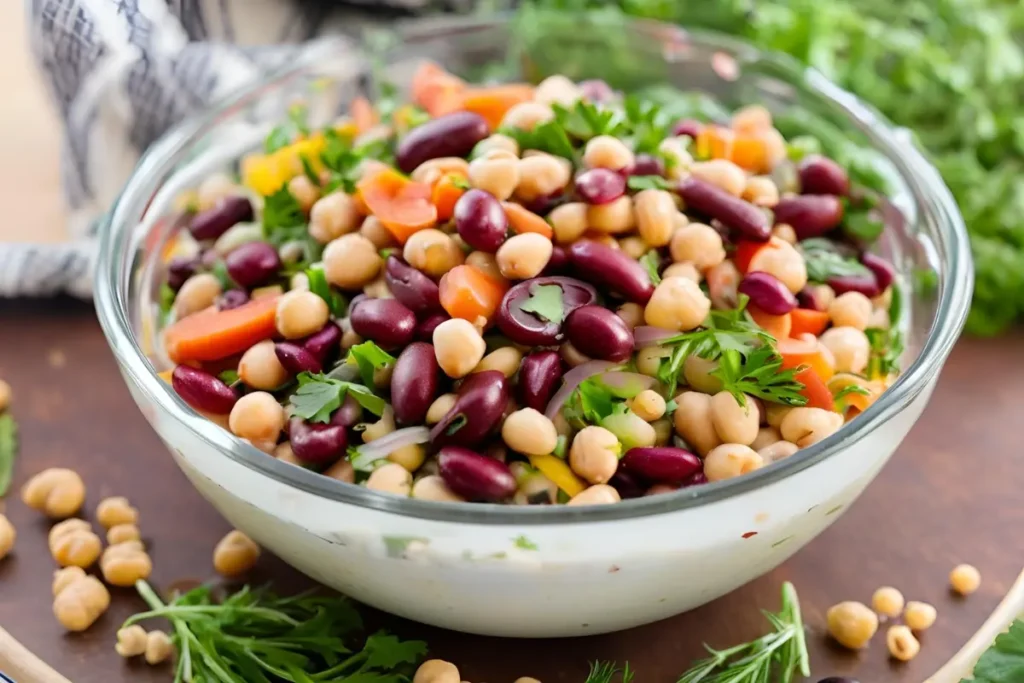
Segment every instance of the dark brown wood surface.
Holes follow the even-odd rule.
[[[583,682],[588,659],[630,660],[638,683],[671,683],[701,652],[702,641],[722,647],[756,636],[765,628],[758,609],[777,607],[780,582],[792,580],[799,590],[808,626],[814,680],[830,675],[853,675],[863,683],[922,682],[963,645],[998,602],[1024,564],[1024,502],[1024,463],[1020,446],[1024,397],[1023,334],[995,340],[964,340],[953,353],[928,409],[901,449],[853,508],[815,541],[774,572],[703,608],[662,622],[618,634],[567,640],[501,640],[459,635],[379,615],[379,620],[402,635],[427,639],[434,654],[456,662],[471,682],[510,683],[518,676],[532,675],[546,682]],[[212,547],[229,528],[189,485],[131,401],[90,307],[73,301],[0,303],[0,375],[15,389],[13,412],[21,426],[21,454],[5,511],[19,532],[14,553],[0,563],[0,625],[75,683],[108,683],[170,680],[170,670],[121,661],[112,648],[119,622],[142,606],[130,589],[115,589],[112,609],[85,635],[65,635],[51,614],[50,582],[53,563],[46,548],[47,521],[21,504],[16,490],[29,475],[53,465],[78,469],[87,483],[87,515],[103,496],[128,495],[141,511],[141,525],[156,567],[151,581],[160,588],[175,580],[210,578]],[[868,650],[853,655],[829,644],[822,631],[824,611],[844,598],[866,601],[879,585],[896,585],[911,599],[927,600],[938,607],[939,621],[922,639],[921,655],[907,666],[890,664],[881,631]],[[984,576],[980,591],[966,600],[951,596],[946,585],[949,569],[963,560],[977,565]],[[306,587],[309,581],[270,556],[262,558],[254,581],[273,580],[281,593]]]

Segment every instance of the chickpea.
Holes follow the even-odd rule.
[[[289,193],[295,198],[304,213],[310,213],[313,206],[321,197],[320,188],[316,185],[305,175],[301,174],[292,178],[287,185]]]
[[[752,397],[745,395],[745,405],[740,405],[736,397],[729,392],[721,391],[712,397],[711,406],[712,423],[722,442],[740,444],[748,446],[753,443],[758,434],[760,419],[759,411],[753,402]]]
[[[299,290],[286,293],[277,301],[275,319],[276,330],[287,339],[298,339],[312,334],[323,328],[330,318],[330,311],[324,299],[310,291]],[[277,379],[275,369],[269,367],[269,356],[277,357],[273,352],[273,342],[268,340],[262,350],[250,357],[252,367],[247,369],[251,371],[255,379],[260,380]],[[241,374],[245,359],[244,355],[238,369]]]
[[[359,233],[349,233],[341,236],[331,241],[326,247],[323,254],[323,261],[326,278],[330,284],[346,290],[358,290],[373,280],[381,270],[382,262],[376,246],[371,240]]]
[[[676,397],[677,408],[673,415],[674,426],[677,434],[699,454],[703,456],[722,443],[712,423],[711,397],[705,394],[696,392],[685,392]]]
[[[219,541],[214,550],[213,559],[213,564],[216,571],[223,576],[230,578],[237,577],[251,570],[260,556],[260,547],[242,531],[232,530]]]
[[[386,407],[379,420],[366,426],[362,433],[362,438],[365,443],[369,443],[382,437],[392,433],[396,430],[396,426],[393,409]]]
[[[571,165],[563,159],[547,154],[539,154],[522,158],[517,162],[519,181],[515,188],[516,197],[527,201],[551,195],[565,188],[571,180]]]
[[[764,176],[754,176],[747,179],[741,196],[745,200],[757,206],[768,208],[774,208],[778,203],[780,196],[778,188],[770,177]],[[785,240],[791,243],[795,243],[795,233],[791,227],[787,226],[793,234],[794,240]]]
[[[866,646],[877,630],[878,626],[878,618],[876,614],[862,603],[853,601],[846,601],[833,606],[828,611],[826,616],[828,631],[835,640],[846,648],[856,650]]]
[[[270,393],[258,391],[246,395],[240,398],[233,407],[229,416],[229,428],[231,432],[240,437],[254,442],[263,441],[276,441],[285,424],[286,418],[285,410]]]
[[[559,489],[550,479],[538,472],[529,472],[522,474],[512,469],[518,483],[518,489],[513,499],[514,503],[518,505],[535,505],[542,504],[546,505],[556,503]],[[512,463],[511,468],[522,463]]]
[[[759,428],[757,435],[754,440],[750,445],[751,448],[759,452],[763,449],[776,443],[782,440],[781,434],[777,428],[769,426]]]
[[[84,483],[79,475],[72,470],[61,468],[50,468],[33,476],[21,489],[21,499],[28,507],[42,512],[49,518],[58,520],[70,517],[78,512],[84,502],[86,491]]]
[[[521,180],[519,159],[512,153],[509,157],[485,155],[470,162],[468,173],[469,180],[472,186],[490,193],[499,200],[503,201],[511,197]]]
[[[438,278],[464,262],[465,254],[452,237],[439,230],[431,228],[419,231],[410,236],[403,249],[403,256],[409,264],[431,277]]]
[[[707,225],[699,223],[691,223],[674,231],[671,236],[670,253],[673,260],[678,263],[692,263],[698,271],[703,271],[720,264],[725,260],[726,255],[722,238],[717,231]]]
[[[207,177],[199,184],[196,194],[197,207],[199,211],[205,211],[211,209],[224,199],[243,194],[243,190],[234,181],[231,177],[223,173],[216,173]]]
[[[129,541],[119,544],[108,546],[100,559],[100,565],[103,576],[107,583],[117,586],[125,587],[134,585],[136,581],[148,578],[152,570],[152,562],[140,541]]]
[[[412,476],[408,470],[400,464],[391,462],[379,467],[372,472],[366,482],[366,487],[371,490],[379,491],[405,497],[409,497],[412,486]]]
[[[691,353],[683,362],[683,375],[688,385],[697,391],[713,395],[719,393],[722,389],[722,380],[712,373],[718,369],[719,365],[718,361],[706,359]]]
[[[591,168],[605,168],[618,171],[632,166],[635,160],[633,152],[620,139],[607,135],[601,135],[591,139],[586,145],[583,158],[584,164]]]
[[[298,272],[293,274],[289,280],[289,290],[309,290],[309,277],[303,272]]]
[[[598,232],[598,231],[589,230],[582,235],[582,239],[592,241],[609,247],[617,251],[620,249],[618,242],[615,237],[610,234]]]
[[[698,285],[691,280],[680,277],[670,277],[663,280],[655,289],[645,308],[645,321],[650,325],[676,331],[689,331],[699,326],[707,317],[710,311],[711,303]]]
[[[889,311],[881,308],[875,308],[872,312],[867,324],[867,329],[878,329],[887,330],[891,325]]]
[[[797,294],[807,283],[807,277],[806,264],[803,257],[791,244],[774,236],[769,243],[775,248],[765,248],[757,252],[750,262],[748,272],[765,272],[772,275],[782,282],[792,293]]]
[[[864,294],[851,291],[838,296],[828,307],[828,314],[834,326],[839,327],[849,327],[859,330],[866,330],[872,311],[872,303]]]
[[[788,414],[793,408],[783,404],[768,402],[765,405],[765,420],[768,425],[777,429],[781,427],[782,422]]]
[[[655,377],[659,371],[662,361],[670,357],[672,353],[672,348],[661,346],[650,346],[639,350],[636,357],[635,363],[638,372],[651,377]]]
[[[502,275],[494,254],[480,251],[473,251],[466,256],[465,261],[466,265],[470,265],[488,275],[500,283],[507,286],[509,281]]]
[[[825,331],[819,339],[822,346],[828,349],[834,358],[836,371],[860,374],[866,367],[870,358],[870,343],[863,331],[852,327],[834,327]]]
[[[388,460],[401,466],[410,472],[415,472],[423,463],[426,458],[426,450],[424,446],[420,444],[411,444],[399,448],[391,452],[388,456]]]
[[[241,357],[238,367],[238,375],[242,382],[255,389],[269,391],[277,388],[284,384],[289,378],[289,373],[280,362],[275,352],[275,342],[271,340],[266,340],[256,344],[248,349]]]
[[[589,229],[601,234],[620,234],[632,231],[636,225],[636,217],[634,213],[634,205],[633,198],[628,195],[624,195],[607,204],[591,205],[587,207],[586,219]]]
[[[549,454],[556,448],[558,435],[553,422],[543,414],[532,408],[524,408],[511,413],[505,420],[501,428],[501,436],[505,443],[513,450],[526,455],[542,455]]]
[[[572,498],[566,505],[573,506],[583,506],[609,504],[620,502],[621,498],[618,492],[614,487],[604,484],[596,484],[587,488]]]
[[[513,683],[542,683],[538,679],[531,677],[520,677]]]
[[[769,129],[773,126],[771,113],[764,106],[755,104],[742,107],[735,112],[731,118],[731,127],[734,131],[742,133],[760,133]]]
[[[157,630],[147,633],[144,654],[144,658],[147,664],[154,665],[161,663],[171,657],[174,651],[174,647],[170,638],[167,634],[162,631]]]
[[[377,250],[396,247],[399,244],[393,235],[380,221],[376,216],[367,216],[362,222],[358,232],[362,236],[371,242]]]
[[[492,134],[487,138],[478,143],[473,150],[473,156],[478,158],[485,156],[494,151],[503,151],[518,157],[520,151],[518,143],[515,139],[503,134]]]
[[[800,449],[797,445],[787,441],[779,440],[779,441],[759,449],[758,452],[762,457],[766,465],[786,458],[796,453]]]
[[[349,461],[345,459],[341,459],[320,473],[324,476],[340,481],[350,483],[354,483],[355,479],[355,472],[353,467]]]
[[[560,346],[559,351],[562,360],[571,367],[577,367],[592,360],[591,358],[585,355],[573,346],[570,342],[566,341]]]
[[[646,422],[651,423],[659,419],[665,414],[666,408],[666,402],[662,396],[653,390],[645,390],[634,396],[630,403],[630,408],[635,414]]]
[[[569,454],[569,464],[575,473],[591,484],[603,484],[610,480],[617,470],[619,457],[621,453],[621,445],[616,436],[610,431],[600,426],[588,426],[580,430],[573,439]]]
[[[147,635],[145,629],[141,626],[136,624],[118,630],[116,634],[117,642],[115,646],[115,650],[122,658],[128,658],[140,655],[144,653],[146,648]]]
[[[694,264],[687,262],[677,262],[669,265],[662,273],[662,278],[676,277],[680,277],[691,280],[695,283],[699,285],[703,278],[701,273]]]
[[[726,443],[712,449],[704,458],[704,474],[711,483],[747,474],[764,466],[763,458],[748,446],[741,444]]]
[[[926,630],[934,624],[937,618],[937,611],[935,607],[927,603],[915,601],[911,601],[906,604],[903,616],[904,623],[911,629],[918,632]]]
[[[844,423],[843,416],[837,413],[819,408],[799,407],[791,410],[785,417],[780,426],[780,430],[784,439],[804,448],[820,441],[835,433]]]
[[[11,402],[12,392],[10,385],[4,380],[0,379],[0,412],[6,411],[10,406]]]
[[[534,100],[546,104],[557,104],[569,107],[584,97],[582,91],[578,85],[563,75],[556,74],[546,78],[538,84],[534,92]]]
[[[433,474],[417,480],[413,485],[411,491],[411,497],[416,499],[438,501],[442,502],[446,501],[451,502],[464,502],[464,499],[453,492],[439,475]]]
[[[464,177],[468,176],[469,168],[468,162],[460,157],[439,157],[422,162],[411,174],[411,180],[428,185],[433,185],[446,174],[454,174]]]
[[[84,568],[90,567],[98,558],[102,549],[101,539],[93,532],[89,523],[81,519],[71,518],[57,524],[50,531],[48,537],[48,543],[51,554],[59,566],[78,566]]]
[[[503,373],[507,377],[512,378],[518,370],[524,354],[514,347],[509,346],[497,349],[484,357],[480,362],[473,370],[474,373],[490,370],[497,370]]]
[[[690,168],[691,174],[695,177],[718,187],[736,197],[741,197],[747,183],[746,173],[734,163],[725,159],[712,159],[707,161],[693,163]]]
[[[364,286],[363,292],[367,297],[375,299],[390,299],[394,298],[386,279],[382,272],[371,282]]]
[[[348,350],[354,346],[359,344],[365,341],[352,328],[351,323],[349,318],[343,318],[339,325],[342,331],[341,345],[342,349]]]
[[[448,393],[440,396],[434,400],[428,409],[425,420],[425,424],[437,424],[454,406],[458,397],[453,393]]]
[[[548,216],[548,220],[552,225],[555,241],[561,245],[570,244],[582,237],[588,226],[588,205],[581,202],[572,202],[556,206]]]
[[[486,344],[477,329],[468,321],[456,318],[441,322],[435,329],[432,337],[436,358],[441,368],[450,378],[461,378],[470,373],[481,361],[486,350]]]
[[[694,160],[688,148],[689,137],[685,136],[666,138],[659,144],[658,151],[669,163],[668,177],[673,180],[681,180],[688,175]]]
[[[553,251],[553,245],[545,236],[535,233],[522,233],[507,239],[499,248],[496,254],[496,260],[503,277],[522,280],[535,277],[540,274],[550,259]]]
[[[141,536],[139,528],[133,523],[122,523],[110,527],[107,532],[107,541],[110,546],[129,541],[137,541],[141,540]]]
[[[634,198],[635,215],[636,225],[640,235],[646,243],[654,247],[661,247],[670,243],[675,227],[675,217],[678,213],[673,197],[668,191],[657,189],[648,189],[640,192]]]
[[[900,591],[893,587],[886,586],[878,588],[872,595],[872,608],[879,614],[891,618],[898,618],[903,611],[905,602],[904,597]]]
[[[528,131],[532,131],[537,125],[554,119],[554,112],[549,105],[537,102],[522,102],[511,107],[504,116],[499,127],[510,127]]]
[[[920,644],[908,626],[904,625],[893,625],[887,630],[886,637],[886,644],[891,656],[896,659],[905,662],[909,661],[916,657],[920,650]]]
[[[16,540],[16,530],[9,520],[4,514],[0,513],[0,560],[7,556],[12,550]]]
[[[972,594],[980,587],[981,577],[979,570],[974,566],[967,564],[959,564],[951,572],[949,578],[952,589],[962,596],[966,596]]]
[[[461,677],[457,667],[449,662],[437,659],[428,660],[421,664],[415,673],[413,683],[460,683]]]
[[[53,613],[60,624],[69,631],[78,632],[86,630],[110,607],[110,595],[107,589],[96,577],[85,575],[81,568],[74,567],[79,571],[72,573],[55,575]]]
[[[618,241],[620,250],[625,254],[634,260],[638,260],[646,254],[650,249],[650,245],[640,236],[633,235],[622,239]]]
[[[222,292],[222,286],[217,277],[209,273],[199,273],[188,278],[181,286],[174,301],[174,310],[177,318],[180,319],[213,306],[217,298]]]
[[[638,326],[644,324],[643,310],[643,306],[631,302],[627,302],[619,307],[615,312],[631,330]]]

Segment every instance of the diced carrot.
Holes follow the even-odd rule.
[[[271,338],[275,332],[275,316],[278,297],[268,297],[249,302],[237,308],[221,311],[210,308],[179,320],[164,330],[164,341],[169,357],[177,363],[194,360],[205,361],[216,360],[242,351],[261,341]]]
[[[357,131],[361,133],[366,131],[373,127],[378,121],[378,116],[372,105],[366,97],[358,96],[352,102],[350,106],[350,115]]]
[[[534,96],[534,88],[526,84],[505,84],[487,87],[471,88],[463,93],[461,105],[461,109],[478,114],[486,120],[492,130],[497,129],[505,115],[512,107],[523,102],[531,101]]]
[[[507,290],[505,285],[482,271],[470,265],[460,265],[451,270],[442,277],[439,285],[441,306],[454,318],[460,318],[474,322],[481,317],[488,321],[492,320]]]
[[[428,113],[435,117],[454,112],[460,108],[462,101],[462,95],[466,88],[465,82],[446,71],[441,67],[431,62],[424,62],[417,70],[412,79],[411,92],[413,102],[424,108]]]
[[[438,221],[448,221],[454,214],[455,204],[466,191],[459,184],[460,180],[465,180],[466,175],[456,172],[445,173],[433,186],[431,193],[431,202],[436,208]]]
[[[696,150],[698,159],[731,159],[735,135],[732,130],[719,126],[709,125],[702,129],[696,140]]]
[[[735,137],[729,159],[743,169],[756,173],[766,172],[770,169],[768,165],[767,149],[764,141],[759,135],[741,135]]]
[[[395,237],[402,244],[413,234],[436,224],[438,215],[436,207],[431,203],[431,186],[412,181],[392,168],[384,168],[365,175],[356,185],[361,202],[367,207]]]
[[[828,313],[811,309],[798,308],[791,311],[792,325],[791,336],[796,337],[805,333],[814,335],[816,337],[822,334],[826,328],[829,322],[829,318]]]
[[[833,397],[824,380],[810,367],[805,367],[795,373],[795,380],[805,385],[800,393],[808,399],[807,407],[814,407],[832,411],[836,410]]]
[[[778,340],[784,339],[790,336],[792,325],[792,319],[789,313],[781,315],[776,315],[770,314],[762,310],[751,304],[747,309],[755,323]]]
[[[564,461],[553,455],[533,455],[529,456],[530,463],[559,488],[571,497],[576,495],[583,491],[586,487],[585,483],[581,481]]]
[[[551,225],[542,217],[530,211],[521,205],[511,202],[501,202],[512,230],[518,234],[527,233],[537,233],[549,239],[554,235]]]
[[[804,333],[797,337],[778,339],[777,348],[783,360],[782,365],[783,369],[794,369],[804,366],[813,368],[818,376],[827,382],[834,374],[834,365],[822,347],[817,338],[810,334]]]

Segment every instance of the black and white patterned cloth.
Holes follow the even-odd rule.
[[[0,297],[47,296],[63,292],[83,297],[90,296],[97,219],[109,208],[143,151],[174,123],[290,60],[312,40],[323,34],[354,34],[358,26],[404,13],[432,10],[463,11],[472,0],[367,0],[345,3],[334,0],[30,0],[29,25],[32,50],[63,123],[61,134],[61,177],[69,214],[71,242],[57,245],[0,244]]]

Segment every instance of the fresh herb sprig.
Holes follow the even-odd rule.
[[[0,416],[0,499],[7,493],[12,479],[14,466],[18,449],[18,443],[17,424],[11,414],[5,413]]]
[[[587,678],[584,683],[632,683],[635,673],[631,670],[628,661],[621,670],[615,662],[601,661],[597,661],[590,664],[590,671]]]
[[[1020,618],[1010,625],[1008,630],[997,637],[992,645],[980,658],[974,668],[972,682],[977,683],[1015,683],[1024,679],[1024,618]],[[964,679],[960,683],[972,683]]]
[[[871,379],[883,377],[898,373],[901,365],[900,360],[904,350],[903,336],[899,329],[892,328],[886,329],[870,328],[864,331],[870,344],[870,354],[867,368],[865,372],[866,376]]]
[[[356,364],[359,370],[361,378],[366,386],[373,386],[374,373],[396,363],[397,359],[372,341],[366,341],[351,347],[348,353],[347,360]]]
[[[350,395],[365,409],[378,416],[382,415],[387,403],[367,386],[331,378],[323,374],[304,372],[297,375],[298,387],[290,398],[290,414],[316,423],[328,423],[333,412],[339,408],[346,395]]]

